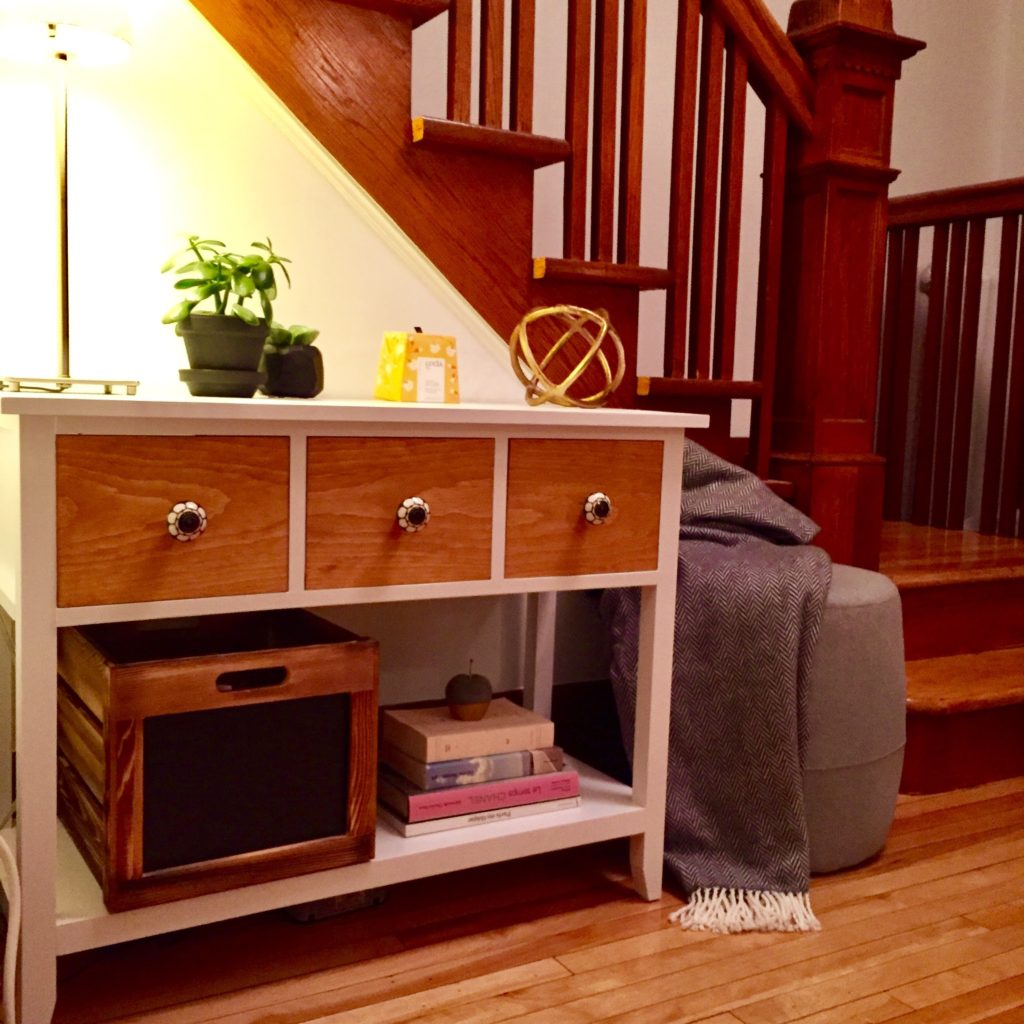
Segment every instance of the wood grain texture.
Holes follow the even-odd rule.
[[[501,128],[503,123],[504,47],[504,37],[505,5],[504,0],[488,0],[480,6],[479,123],[485,127]]]
[[[715,310],[712,377],[732,380],[735,364],[736,316],[740,254],[740,232],[744,143],[746,123],[747,57],[732,40],[727,40],[725,90],[724,94],[721,186],[719,192],[719,232],[715,290]]]
[[[617,116],[618,106],[617,88],[619,55],[619,0],[596,0],[593,88],[593,149],[591,165],[591,225],[590,258],[606,262],[614,260],[614,235],[616,220],[616,155],[618,144]]]
[[[664,289],[672,283],[672,275],[666,269],[631,264],[538,257],[534,259],[534,278],[561,281],[588,282],[611,286],[644,290]]]
[[[529,161],[502,161],[486,153],[423,149],[409,152],[411,30],[408,24],[332,0],[199,0],[194,4],[323,145],[367,191],[502,337],[508,337],[525,310],[532,308],[527,268],[531,257],[533,172]],[[495,211],[501,212],[502,231],[493,231]]]
[[[582,260],[588,256],[586,231],[589,154],[589,127],[592,0],[568,0],[567,51],[567,68],[565,132],[571,151],[564,178],[564,190],[563,257]]]
[[[911,521],[918,525],[933,525],[931,517],[934,476],[942,329],[946,290],[949,247],[949,225],[939,225],[933,233],[931,281],[918,399],[919,416],[917,453],[911,514]]]
[[[641,203],[644,111],[644,92],[646,61],[647,0],[626,0],[623,19],[621,125],[619,147],[619,215],[616,254],[618,263],[638,264],[640,257]]]
[[[767,477],[769,470],[778,340],[786,178],[786,159],[788,124],[778,100],[766,104],[761,215],[753,377],[766,387],[757,406],[757,416],[751,422],[750,468],[762,478]]]
[[[754,66],[757,84],[763,99],[774,97],[785,112],[787,120],[793,122],[801,133],[809,134],[815,130],[812,98],[814,87],[806,65],[791,41],[782,30],[776,18],[761,0],[714,0],[714,8],[727,27],[742,43]]]
[[[282,591],[287,589],[289,446],[288,438],[210,437],[108,437],[92,435],[62,435],[57,438],[57,520],[58,603],[60,607]],[[195,541],[182,544],[167,533],[167,514],[176,502],[196,500],[208,513],[207,531]]]
[[[86,1024],[124,1017],[146,1024],[297,1022],[322,1019],[458,1024],[523,1020],[533,1024],[603,1020],[735,1024],[735,1020],[796,1019],[812,1024],[904,1018],[908,1024],[962,1024],[1018,1011],[1024,995],[1020,917],[1024,888],[1024,779],[949,793],[900,798],[888,844],[877,858],[854,869],[811,879],[811,898],[824,929],[819,933],[721,936],[682,931],[666,921],[682,896],[673,890],[651,906],[625,892],[626,845],[604,844],[394,886],[381,906],[299,929],[275,913],[214,925],[160,941],[149,940],[64,958],[55,1024]]]
[[[71,684],[61,686],[61,757],[68,767],[61,785],[61,817],[100,882],[108,909],[116,911],[223,890],[245,884],[359,862],[373,856],[375,817],[378,658],[376,642],[363,640],[289,647],[257,653],[234,653],[139,661],[133,645],[146,642],[146,629],[136,630],[138,638],[116,636],[137,627],[117,625],[100,627],[103,642],[119,655],[103,655],[76,629],[60,630],[60,658]],[[347,826],[344,834],[150,871],[144,870],[145,720],[153,717],[232,708],[337,693],[352,694],[348,705]],[[286,665],[288,676],[279,686],[228,691],[216,688],[223,672]],[[75,695],[72,687],[104,698],[103,714],[95,719]],[[228,616],[217,621],[237,620],[232,628],[259,635],[254,620]],[[183,782],[188,777],[189,763],[182,763]],[[95,681],[102,665],[103,687]]]
[[[345,3],[351,6],[360,7],[394,17],[408,20],[414,28],[451,8],[455,7],[459,0],[336,0],[336,2]]]
[[[710,378],[712,374],[712,343],[719,179],[719,155],[721,134],[725,35],[723,25],[710,9],[703,17],[700,68],[700,85],[696,148],[696,179],[693,217],[692,270],[693,275],[690,302],[689,347],[687,372],[690,377]]]
[[[889,202],[888,220],[891,225],[927,225],[944,221],[982,217],[1001,217],[1024,212],[1024,178],[1015,178],[893,198]]]
[[[965,712],[1024,703],[1024,648],[1017,647],[1008,649],[909,661],[907,665],[907,693],[908,711],[942,713]]]
[[[306,586],[314,589],[490,578],[494,442],[489,439],[310,438],[307,453],[307,553]],[[430,505],[430,522],[418,533],[405,533],[396,524],[396,510],[405,498],[420,496]]]
[[[965,521],[967,486],[980,316],[986,228],[985,220],[975,219],[970,222],[958,369],[957,374],[955,416],[953,423],[953,445],[950,466],[950,480],[949,503],[945,526],[952,529],[962,529]]]
[[[812,73],[815,133],[794,138],[789,152],[787,205],[783,263],[787,270],[782,297],[774,406],[771,474],[795,482],[798,505],[824,526],[819,542],[835,557],[870,569],[877,565],[883,488],[884,463],[866,458],[873,453],[889,185],[895,174],[890,165],[894,94],[902,63],[921,47],[891,32],[891,9],[881,2],[858,5],[860,13],[869,12],[882,28],[848,20],[844,7],[833,4],[802,4],[792,40]]]
[[[510,98],[510,111],[509,126],[511,130],[528,133],[532,131],[533,121],[535,46],[536,26],[536,0],[512,0],[511,15]]]
[[[946,306],[943,317],[942,345],[939,360],[939,367],[933,479],[932,521],[934,525],[949,526],[948,518],[956,404],[956,386],[960,353],[960,341],[965,282],[967,227],[966,221],[952,225],[947,271]]]
[[[673,284],[667,295],[664,377],[681,377],[686,374],[691,243],[692,207],[694,180],[695,120],[697,107],[700,30],[700,4],[689,2],[678,4],[670,181],[668,269],[673,273]]]
[[[505,574],[514,577],[587,574],[656,568],[662,452],[661,442],[631,441],[567,441],[512,439],[509,446],[508,492]],[[589,493],[601,490],[610,496],[614,508],[611,518],[603,525],[588,524],[583,516],[583,505]]]
[[[95,717],[91,715],[66,684],[59,682],[57,695],[58,713],[58,750],[73,766],[96,800],[102,801],[104,793],[105,759],[102,725]]]
[[[423,149],[455,150],[487,154],[525,163],[534,168],[564,161],[569,153],[569,146],[564,140],[521,132],[507,131],[498,127],[468,124],[421,117],[412,122],[412,141]]]
[[[472,71],[472,0],[451,0],[448,17],[447,38],[448,54],[447,77],[447,120],[468,123],[471,119]]]
[[[1010,360],[1011,333],[1016,280],[1015,276],[1021,217],[1003,217],[1002,222],[991,374],[981,511],[979,527],[983,533],[996,533],[999,525],[999,496],[1004,435],[1004,419]]]

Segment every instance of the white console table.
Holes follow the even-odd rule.
[[[648,900],[660,895],[683,427],[703,425],[704,417],[622,411],[492,406],[430,406],[253,399],[161,401],[111,396],[33,395],[0,395],[0,465],[6,484],[0,536],[0,604],[16,621],[17,822],[12,831],[20,859],[24,911],[19,981],[22,1021],[34,1024],[50,1021],[56,996],[56,958],[62,954],[442,872],[617,837],[630,837],[635,888]],[[525,681],[527,699],[540,710],[550,709],[550,605],[557,591],[627,585],[641,587],[643,598],[633,787],[626,787],[581,764],[581,808],[407,839],[380,824],[373,861],[117,913],[106,911],[97,882],[56,818],[56,724],[57,629],[65,626],[223,612],[520,593],[533,595],[533,676]],[[208,509],[208,529],[196,542],[181,545],[168,535],[164,505],[195,499]],[[414,492],[431,503],[431,521],[422,532],[407,536],[374,511],[384,496],[390,509]],[[603,525],[587,524],[581,504],[595,490],[609,493],[614,511]]]

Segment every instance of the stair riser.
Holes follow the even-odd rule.
[[[992,781],[1024,775],[1024,703],[967,712],[941,714],[909,712],[907,720],[907,741],[900,791],[904,793],[931,793],[971,787]]]
[[[901,589],[906,656],[908,660],[978,652],[1024,645],[1024,579],[999,580]]]

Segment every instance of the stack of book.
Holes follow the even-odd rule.
[[[579,806],[579,777],[575,770],[565,770],[563,751],[554,744],[554,725],[549,719],[503,698],[492,700],[486,716],[478,721],[453,720],[446,707],[391,709],[382,711],[378,801],[388,818],[401,835],[410,836]]]

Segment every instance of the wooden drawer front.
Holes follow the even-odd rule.
[[[307,589],[393,585],[490,578],[494,442],[488,439],[310,438],[307,453]],[[418,533],[405,532],[397,525],[396,512],[403,499],[419,496],[430,506],[430,521]]]
[[[657,441],[570,441],[514,439],[510,442],[506,536],[506,576],[514,577],[571,575],[656,569],[661,489],[662,443]],[[593,525],[584,520],[583,503],[595,491],[603,491],[612,499],[613,513],[603,525]]]
[[[58,603],[61,607],[284,591],[288,585],[288,514],[289,440],[285,438],[237,437],[137,437],[62,435],[56,439]],[[179,542],[167,532],[167,514],[177,502],[195,501],[207,511],[206,532],[191,542]]]

